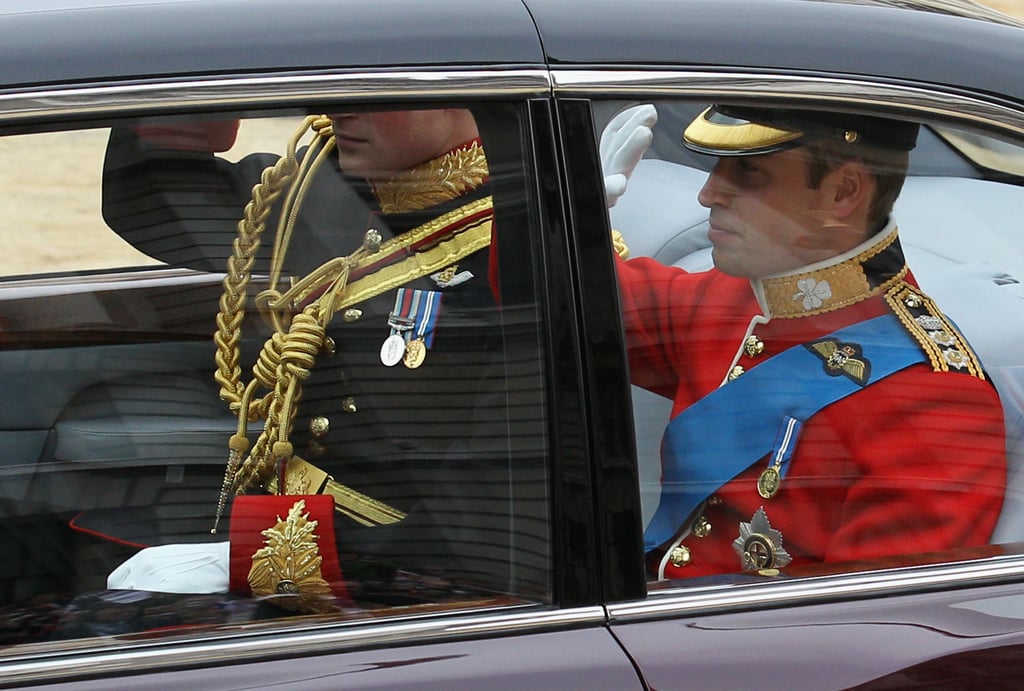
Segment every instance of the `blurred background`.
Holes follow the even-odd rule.
[[[1024,20],[1024,0],[989,0],[988,2],[982,3],[989,7],[1015,16]]]

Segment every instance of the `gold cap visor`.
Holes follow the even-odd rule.
[[[708,107],[685,128],[682,139],[684,146],[700,153],[722,156],[751,155],[769,153],[794,146],[805,134],[803,130],[786,129],[725,115],[713,107]]]

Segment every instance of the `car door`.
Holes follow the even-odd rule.
[[[452,33],[469,3],[429,9],[406,2],[403,21],[354,4],[309,30],[306,40],[273,56],[248,52],[270,25],[295,28],[295,7],[240,25],[213,51],[201,40],[183,51],[180,39],[232,19],[233,3],[129,3],[0,16],[0,25],[11,37],[84,23],[105,28],[52,62],[53,75],[32,64],[4,93],[0,129],[12,202],[0,288],[0,366],[6,389],[0,422],[3,445],[3,684],[114,688],[157,684],[160,688],[262,686],[397,688],[643,687],[634,667],[609,631],[602,600],[643,592],[639,558],[608,576],[607,567],[623,554],[603,549],[609,529],[629,536],[639,527],[638,498],[628,455],[618,458],[619,516],[599,523],[593,507],[594,486],[612,487],[594,471],[592,327],[580,316],[579,267],[565,217],[562,170],[548,80],[533,25],[518,2],[493,4],[495,42],[455,42],[429,66],[411,39],[365,56],[380,31]],[[317,564],[337,563],[329,603],[315,610],[281,608],[285,591],[254,595],[247,577],[257,547],[268,549],[293,516],[282,509],[242,561],[241,590],[227,591],[225,556],[237,546],[230,460],[244,437],[254,450],[238,459],[245,470],[269,434],[330,475],[302,496],[329,508],[316,533]],[[479,135],[414,166],[397,179],[347,175],[335,150],[346,124],[369,113],[424,116],[467,113]],[[163,28],[139,44],[139,76],[121,59],[98,59],[122,26],[177,26],[172,47]],[[406,330],[407,317],[428,349],[424,361],[390,361],[381,344]],[[289,327],[317,314],[311,304],[331,310],[315,348]],[[434,321],[403,309],[402,295],[435,302]],[[295,346],[293,366],[280,363],[279,341]],[[279,397],[276,383],[287,368],[293,387]],[[340,292],[319,303],[324,280]],[[129,559],[141,553],[156,555],[147,567]],[[395,259],[378,274],[377,256]]]
[[[576,19],[547,2],[533,2],[546,47],[558,65],[553,76],[562,120],[580,127],[565,129],[567,152],[585,149],[573,136],[599,141],[613,117],[631,107],[651,103],[659,113],[651,143],[608,215],[606,230],[620,231],[631,258],[649,257],[692,273],[708,271],[714,263],[708,233],[708,197],[698,198],[716,159],[694,155],[680,144],[685,128],[710,106],[828,109],[920,122],[922,131],[909,158],[909,175],[894,209],[910,271],[974,346],[1003,404],[1006,472],[999,465],[990,482],[934,484],[919,476],[920,502],[907,504],[912,517],[924,516],[928,502],[947,495],[942,515],[987,496],[990,500],[985,537],[936,549],[909,533],[892,496],[871,499],[888,510],[889,526],[872,539],[822,558],[745,571],[743,540],[760,531],[799,551],[808,525],[823,524],[830,540],[842,536],[857,513],[850,508],[832,525],[815,513],[838,483],[861,476],[790,470],[778,494],[757,495],[754,471],[742,492],[751,494],[751,513],[683,524],[665,576],[649,561],[647,598],[608,605],[613,631],[634,658],[651,688],[907,688],[1018,683],[1021,602],[1017,473],[1017,365],[1011,324],[1017,324],[1020,240],[1016,209],[1021,208],[1021,83],[1004,64],[990,71],[989,51],[1021,45],[1021,33],[1008,18],[1003,25],[888,9],[801,2],[783,7],[742,2],[624,14],[600,25],[616,27],[616,35],[645,35],[646,42],[622,40],[590,24],[601,54],[582,41]],[[671,398],[636,386],[631,396],[645,526],[671,491],[663,486],[662,436],[674,412]],[[584,218],[601,181],[585,174],[593,162],[582,155],[568,163],[576,217]],[[797,518],[786,517],[784,493],[792,499],[804,481],[814,484],[817,498],[802,506]],[[673,345],[696,370],[716,354],[694,349],[698,333]],[[894,417],[895,432],[879,456],[895,458],[912,422]],[[948,42],[940,53],[920,36],[941,24]],[[943,447],[938,427],[911,459]],[[970,443],[943,459],[952,465],[968,463]],[[709,566],[717,539],[732,560]],[[759,504],[772,520],[759,529],[751,521]],[[639,351],[626,334],[623,344],[635,369]],[[906,535],[894,550],[882,552],[883,541]],[[725,309],[710,297],[694,311]],[[814,305],[813,294],[794,294],[795,304]],[[735,415],[741,421],[754,408],[740,404]],[[754,353],[733,363],[750,367]],[[842,426],[853,430],[861,411]],[[606,239],[608,256],[621,247]],[[884,439],[884,425],[869,432]],[[689,319],[682,307],[673,318]],[[854,554],[877,551],[872,559]]]

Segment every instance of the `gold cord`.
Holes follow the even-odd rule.
[[[241,328],[254,259],[273,204],[287,184],[292,185],[275,242],[272,264],[272,288],[277,281],[293,228],[295,216],[310,179],[334,144],[330,120],[323,116],[309,116],[290,139],[284,156],[262,173],[260,183],[253,188],[251,201],[246,205],[225,276],[214,338],[217,349],[215,379],[221,386],[221,396],[239,417],[238,430],[229,443],[229,455],[212,533],[216,530],[230,491],[240,492],[257,482],[263,482],[271,469],[267,450],[292,455],[280,442],[287,443],[293,408],[301,393],[298,378],[307,378],[315,354],[323,345],[325,324],[316,324],[321,311],[317,303],[310,304],[304,318],[289,319],[277,309],[269,311],[276,330],[266,342],[253,369],[254,379],[247,384],[241,382],[240,353]],[[297,162],[298,143],[311,127],[318,141],[324,140],[318,156],[305,156],[302,167]],[[266,420],[262,432],[248,457],[241,461],[247,446],[246,421]],[[256,399],[255,390],[261,386],[271,390],[264,396]],[[311,320],[320,330],[310,328]],[[281,334],[288,321],[287,333]],[[313,164],[305,165],[312,158]]]

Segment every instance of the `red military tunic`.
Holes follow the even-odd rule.
[[[1002,505],[1006,478],[1004,423],[998,395],[962,338],[944,321],[942,329],[929,331],[909,317],[900,300],[914,304],[914,281],[906,269],[893,224],[870,240],[842,256],[786,276],[754,281],[730,277],[716,270],[692,274],[643,258],[618,263],[633,383],[673,399],[673,417],[726,382],[792,346],[820,338],[846,326],[894,311],[928,355],[923,363],[912,365],[829,405],[806,421],[778,493],[766,500],[757,490],[758,477],[770,464],[765,456],[709,497],[704,505],[651,562],[660,579],[740,571],[744,568],[743,549],[734,545],[742,523],[750,524],[760,508],[794,565],[862,559],[927,552],[988,543]],[[951,349],[935,349],[928,339],[942,341],[949,332],[957,339]]]

